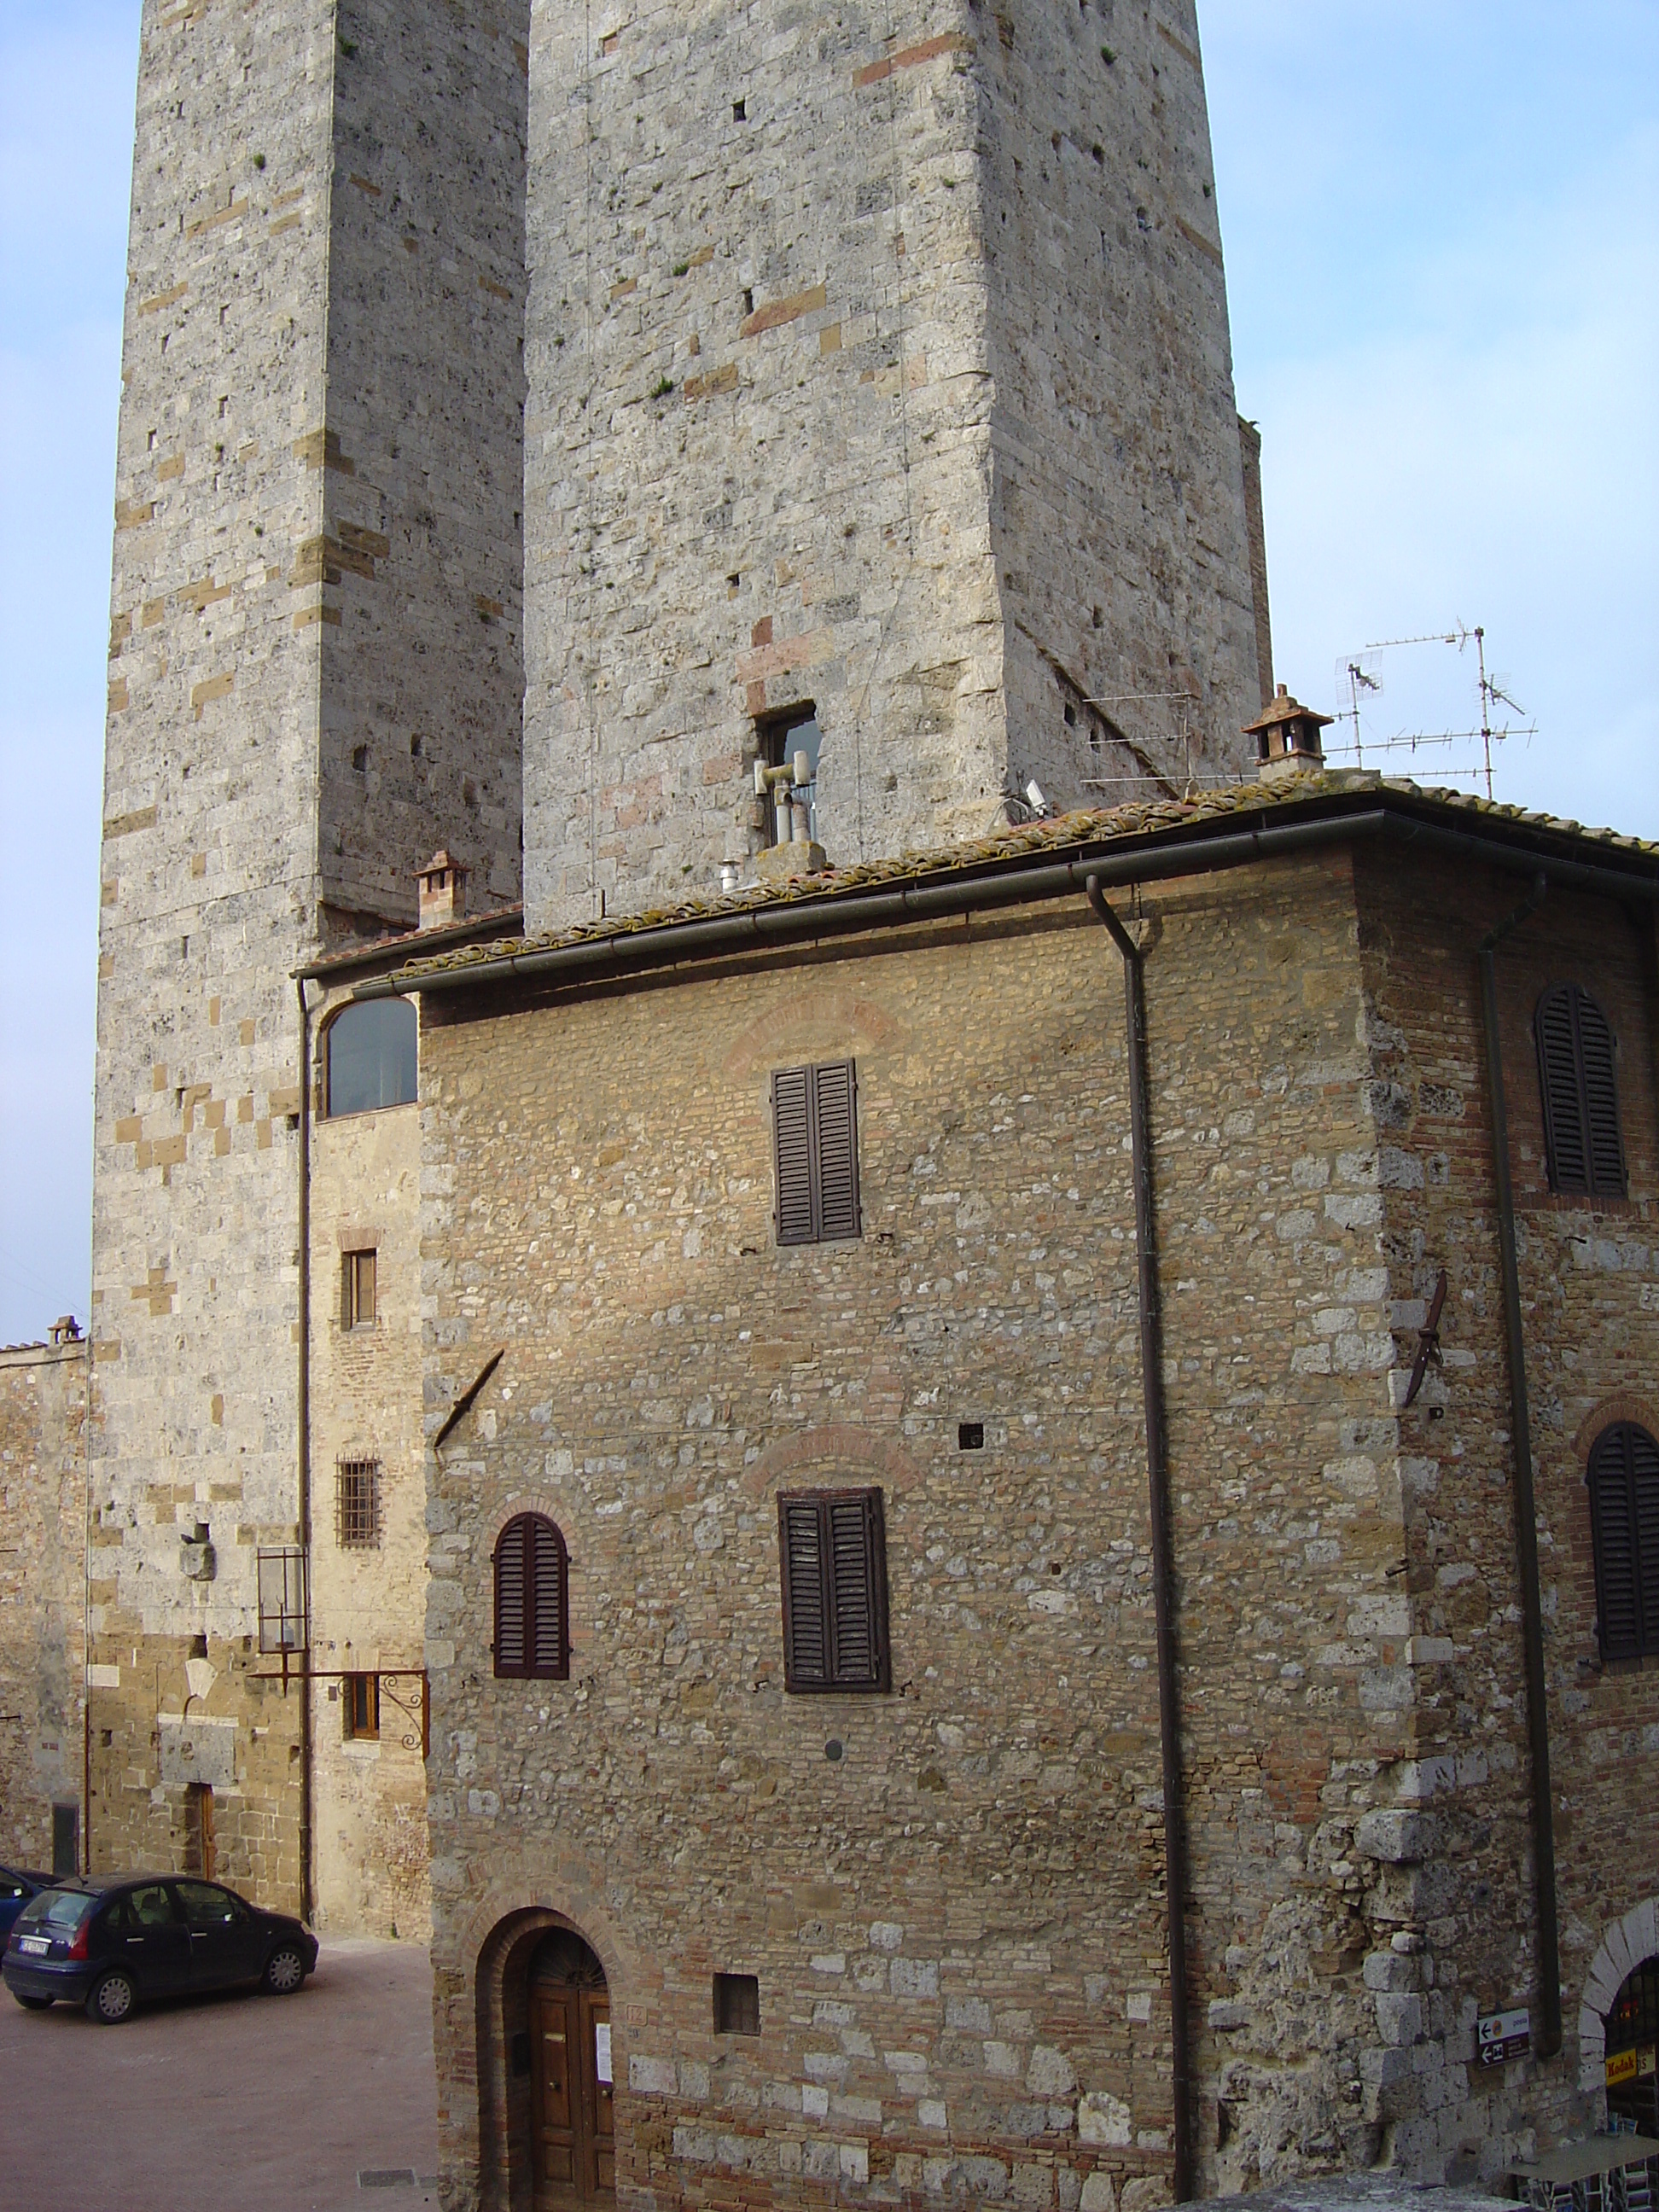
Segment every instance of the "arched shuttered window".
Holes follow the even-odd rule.
[[[418,1019],[414,1003],[401,997],[349,1005],[330,1025],[326,1032],[327,1113],[332,1118],[411,1103],[417,1097]]]
[[[1619,1423],[1603,1431],[1592,1448],[1588,1471],[1601,1649],[1605,1660],[1659,1653],[1659,1445],[1645,1430],[1632,1423]]]
[[[1624,1196],[1627,1188],[1617,1100],[1614,1039],[1606,1016],[1596,1000],[1577,982],[1553,986],[1540,999],[1534,1018],[1550,1187],[1559,1193]]]
[[[494,1675],[511,1679],[567,1679],[568,1674],[568,1553],[561,1532],[549,1518],[535,1512],[516,1516],[503,1529],[495,1547]]]

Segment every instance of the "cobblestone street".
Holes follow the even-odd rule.
[[[147,2008],[120,2028],[100,2028],[64,2005],[37,2016],[0,1997],[0,2069],[6,2108],[0,2201],[8,2212],[332,2212],[380,2204],[395,2212],[434,2204],[436,2152],[429,1972],[424,1948],[362,1939],[325,1941],[317,1972],[297,1998],[240,1992]]]

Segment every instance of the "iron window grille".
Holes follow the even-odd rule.
[[[778,1500],[787,1687],[789,1692],[884,1692],[891,1688],[883,1498],[880,1488],[781,1494]]]
[[[374,1326],[377,1317],[377,1250],[369,1249],[345,1252],[342,1256],[342,1327],[347,1330]]]
[[[1620,1121],[1615,1070],[1615,1039],[1604,1012],[1590,994],[1575,982],[1553,985],[1539,1000],[1534,1018],[1548,1175],[1551,1189],[1562,1194],[1625,1196],[1628,1188]]]
[[[568,1679],[569,1662],[567,1547],[557,1527],[543,1514],[529,1513],[516,1516],[502,1531],[496,1545],[494,1563],[495,1602],[494,1674],[500,1679]]]
[[[337,1463],[336,1512],[337,1546],[340,1548],[379,1548],[380,1541],[380,1463],[374,1460],[352,1460]]]
[[[772,1106],[776,1180],[775,1237],[780,1246],[856,1238],[861,1234],[858,1168],[855,1063],[851,1060],[776,1071],[772,1077]]]
[[[257,1563],[259,1624],[259,1649],[262,1653],[300,1652],[308,1649],[308,1565],[305,1550],[296,1546],[258,1550]]]
[[[1588,1468],[1600,1646],[1604,1661],[1659,1653],[1659,1445],[1645,1430],[1632,1423],[1617,1423],[1602,1432],[1592,1448]]]

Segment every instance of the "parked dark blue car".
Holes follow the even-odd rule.
[[[0,1866],[0,1936],[9,1930],[28,1900],[41,1891],[53,1886],[57,1877],[42,1872]]]
[[[83,2005],[94,2021],[118,2025],[141,2000],[257,1983],[278,1996],[296,1992],[317,1962],[318,1942],[297,1918],[261,1910],[221,1885],[166,1874],[67,1879],[24,1902],[7,1942],[0,1975],[20,2004],[41,2010],[59,1999]]]

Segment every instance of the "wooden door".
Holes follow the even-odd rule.
[[[558,2208],[610,2200],[614,2188],[614,2138],[609,2006],[605,1991],[542,1982],[532,1990],[532,2026],[534,2061],[534,2168],[538,2208]]]

